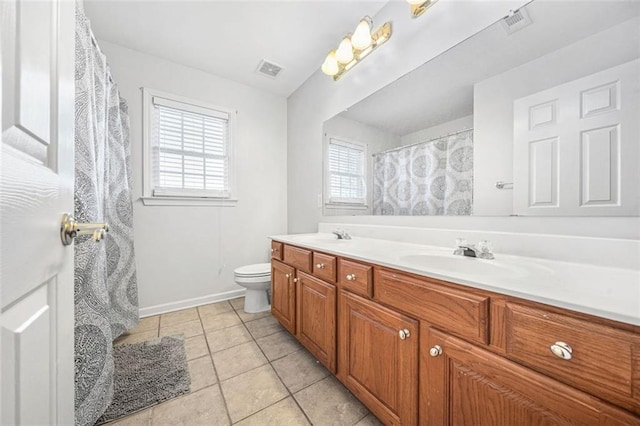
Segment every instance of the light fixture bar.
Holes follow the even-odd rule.
[[[423,14],[425,11],[435,4],[439,0],[428,0],[421,3],[414,0],[407,0],[410,4],[411,8],[411,12],[412,18],[416,18]]]
[[[351,69],[365,57],[387,41],[390,37],[392,33],[391,22],[386,22],[374,32],[370,34],[371,40],[370,45],[366,46],[366,42],[362,43],[363,48],[359,49],[353,45],[352,40],[353,36],[347,35],[342,41],[338,51],[331,51],[328,55],[322,67],[322,71],[326,74],[332,76],[335,82],[345,73]],[[336,60],[337,52],[346,45],[346,40],[349,40],[353,56],[344,54],[345,59],[350,58],[348,62],[344,63],[340,61],[340,57]],[[359,39],[362,39],[362,34],[363,20],[371,26],[371,18],[365,16],[355,31],[360,30]]]

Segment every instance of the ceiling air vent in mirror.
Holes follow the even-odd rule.
[[[511,34],[531,24],[532,21],[525,9],[518,9],[510,12],[510,14],[502,19],[501,23],[503,27],[508,34]]]
[[[260,74],[272,78],[276,78],[283,68],[276,64],[263,59],[260,62],[256,71]]]

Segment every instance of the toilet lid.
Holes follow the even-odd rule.
[[[259,264],[255,264],[243,266],[238,268],[234,270],[234,274],[238,276],[251,276],[270,275],[271,271],[271,263],[261,263]]]

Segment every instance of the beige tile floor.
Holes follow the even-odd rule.
[[[137,327],[115,341],[116,345],[138,342],[166,335],[181,333],[185,335],[185,345],[191,379],[191,392],[109,424],[118,426],[149,425],[240,425],[244,426],[345,425],[382,425],[356,398],[319,363],[268,313],[248,314],[242,310],[244,298],[231,300],[142,319]]]

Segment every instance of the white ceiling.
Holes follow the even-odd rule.
[[[166,1],[142,1],[84,0],[84,8],[97,38],[198,69],[282,96],[288,96],[318,70],[328,51],[335,47],[345,34],[352,31],[364,15],[374,16],[388,0],[350,1],[325,1],[307,0],[285,1],[270,0],[256,1]],[[275,80],[255,72],[261,58],[271,61],[285,68]]]

